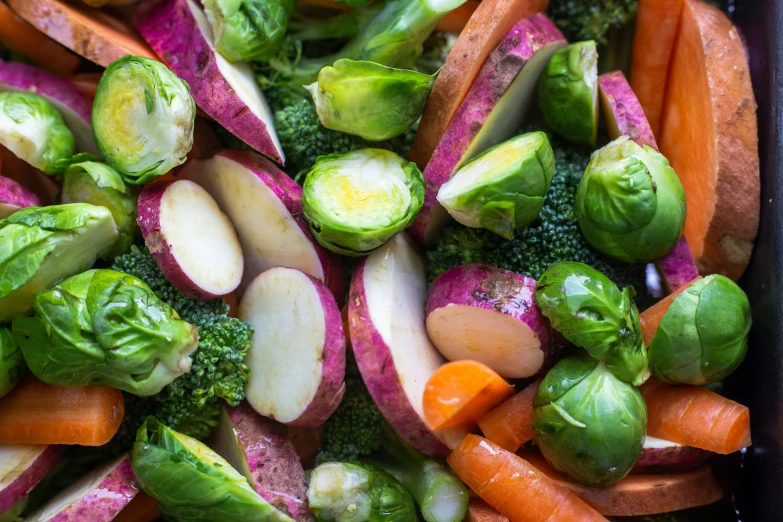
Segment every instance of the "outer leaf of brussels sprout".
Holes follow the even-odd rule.
[[[619,380],[603,364],[585,355],[564,358],[552,368],[541,383],[534,401],[534,427],[537,443],[548,462],[559,471],[588,486],[602,487],[618,481],[630,471],[641,451],[645,436],[647,421],[646,407],[643,398],[636,388]]]
[[[552,265],[542,274],[537,283],[536,301],[543,314],[550,319],[552,327],[563,334],[566,339],[578,346],[585,348],[590,355],[606,363],[607,368],[624,381],[639,385],[649,377],[647,358],[639,323],[638,311],[632,300],[633,290],[626,287],[622,292],[605,275],[584,264],[575,262],[560,262]]]
[[[666,382],[697,385],[710,384],[724,379],[740,365],[747,351],[749,330],[752,322],[749,303],[746,295],[733,281],[721,275],[711,275],[695,282],[676,297],[663,317],[650,345],[648,353],[651,370],[657,378]]]
[[[188,86],[161,63],[150,59],[128,55],[114,62],[106,69],[98,86],[92,112],[92,122],[97,145],[101,153],[108,163],[119,172],[128,183],[141,184],[165,173],[184,162],[192,146],[196,107]]]
[[[135,476],[143,490],[158,501],[159,512],[168,520],[198,522],[293,522],[291,518],[280,512],[264,500],[250,487],[245,478],[226,461],[203,443],[172,430],[151,417],[138,429],[136,441],[131,449],[131,463]]]
[[[44,172],[51,175],[60,174],[63,169],[63,161],[67,161],[75,152],[75,138],[65,123],[61,114],[51,103],[41,96],[25,92],[2,92],[0,96],[0,143],[22,159]]]
[[[308,174],[303,186],[302,208],[310,224],[311,232],[322,246],[336,253],[354,257],[368,254],[384,244],[393,236],[409,225],[423,204],[424,192],[423,176],[414,163],[406,161],[392,152],[379,149],[361,149],[343,154],[321,156]]]
[[[10,392],[24,372],[25,365],[22,353],[17,344],[10,329],[6,327],[0,327],[0,398]]]
[[[648,146],[641,147],[624,135],[594,153],[577,190],[574,212],[583,233],[592,246],[605,254],[627,262],[649,262],[663,257],[675,247],[684,227],[686,211],[685,193],[679,179],[666,158]]]
[[[289,17],[294,7],[293,0],[204,0],[203,4],[206,15],[213,29],[216,49],[230,61],[266,61],[275,55],[283,42],[288,26]]]
[[[573,143],[589,145],[595,144],[597,136],[598,118],[598,96],[597,73],[598,54],[595,41],[585,41],[571,44],[555,53],[539,80],[538,93],[538,103],[547,127]]]
[[[335,62],[333,66],[322,68],[318,76],[318,81],[307,87],[312,94],[320,121],[327,128],[359,136],[370,141],[381,141],[398,136],[408,130],[422,114],[435,80],[435,75],[430,76],[418,72],[388,67],[373,62],[342,59]]]

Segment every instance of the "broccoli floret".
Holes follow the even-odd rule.
[[[600,45],[607,45],[608,41],[607,34],[610,30],[620,28],[634,20],[638,5],[638,0],[550,0],[548,14],[564,34],[569,41],[594,40]]]
[[[638,294],[646,294],[645,266],[628,264],[606,257],[590,247],[581,233],[573,212],[576,190],[589,160],[589,152],[584,149],[559,143],[554,137],[550,135],[555,156],[555,174],[543,207],[537,219],[529,225],[516,230],[513,240],[509,241],[487,230],[470,228],[456,224],[444,230],[434,246],[427,253],[427,268],[430,279],[456,266],[471,263],[485,263],[527,275],[537,279],[546,268],[554,262],[566,260],[579,261],[589,265],[604,273],[618,285],[634,287]]]

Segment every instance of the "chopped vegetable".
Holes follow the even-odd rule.
[[[698,276],[694,280],[685,285],[673,292],[650,307],[640,314],[639,318],[645,346],[649,346],[654,336],[663,317],[668,310],[675,298],[682,292],[687,289],[690,284],[701,278]]]
[[[479,420],[478,424],[485,437],[505,450],[511,452],[515,452],[523,445],[533,439],[534,435],[533,423],[534,419],[534,399],[541,382],[540,378],[526,387],[521,391],[492,410]]]
[[[699,277],[699,273],[686,239],[681,237],[674,249],[656,263],[656,267],[662,282],[664,289],[667,294],[675,292],[695,279]]]
[[[160,519],[160,515],[157,510],[157,501],[142,491],[140,490],[136,495],[120,513],[114,518],[112,522],[155,522]]]
[[[25,372],[25,362],[21,351],[10,329],[6,327],[0,327],[0,397],[7,395],[13,388]]]
[[[548,13],[570,41],[584,40],[595,40],[602,45],[607,44],[613,30],[621,28],[632,22],[640,0],[551,0],[549,4]]]
[[[32,206],[40,206],[41,202],[37,196],[29,190],[12,179],[0,176],[0,219],[7,217],[21,208]]]
[[[0,481],[0,519],[4,522],[14,522],[19,512],[26,507],[28,493],[53,469],[64,452],[65,447],[57,445],[3,444],[0,448],[0,468],[4,470],[3,477]]]
[[[649,436],[646,436],[642,450],[631,473],[673,473],[689,471],[694,469],[705,463],[711,456],[710,452],[700,449]]]
[[[613,141],[621,136],[626,136],[641,146],[647,145],[657,151],[658,147],[652,130],[639,101],[621,71],[615,71],[598,76],[598,84],[600,101],[609,136]]]

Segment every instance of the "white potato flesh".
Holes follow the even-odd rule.
[[[643,446],[643,448],[657,449],[661,449],[679,447],[683,445],[663,439],[652,437],[648,435],[645,439]]]
[[[9,444],[2,444],[0,447],[0,491],[2,491],[11,484],[35,462],[48,447],[47,445]]]

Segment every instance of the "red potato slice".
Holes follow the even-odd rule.
[[[304,470],[292,443],[286,435],[287,431],[285,426],[261,416],[245,402],[236,407],[224,407],[221,415],[220,422],[214,434],[212,447],[248,480],[257,493],[276,508],[299,522],[314,522],[315,518],[307,506],[307,487]]]
[[[241,246],[233,226],[214,200],[204,188],[191,180],[179,180],[171,182],[148,185],[139,195],[137,220],[146,244],[166,278],[183,293],[195,299],[208,300],[233,292],[241,282],[244,262]]]
[[[78,151],[88,152],[100,157],[93,135],[91,120],[91,114],[93,97],[85,93],[74,83],[67,79],[56,76],[32,66],[15,62],[0,62],[0,91],[22,91],[31,92],[42,96],[52,103],[61,113],[67,125],[74,134]]]
[[[701,449],[683,445],[655,437],[647,436],[640,454],[631,472],[644,474],[657,473],[669,473],[690,471],[700,466],[709,460],[711,453]]]
[[[41,202],[36,195],[15,181],[6,177],[0,176],[0,219],[5,218],[21,208],[29,206],[40,206]]]
[[[423,172],[425,180],[425,202],[409,230],[418,241],[426,245],[431,243],[448,218],[448,213],[437,203],[437,194],[440,188],[460,166],[484,150],[513,136],[535,105],[535,94],[539,76],[555,52],[567,44],[562,34],[545,15],[537,14],[517,22],[489,57],[445,132],[443,137]]]
[[[41,479],[49,472],[65,451],[66,446],[50,445],[3,444],[0,447],[0,513],[5,512],[24,498]]]
[[[416,251],[412,240],[406,233],[400,233],[363,260],[356,269],[352,277],[349,298],[348,322],[351,342],[358,367],[371,395],[384,417],[404,440],[423,453],[435,457],[443,457],[449,452],[446,444],[426,426],[423,413],[423,395],[428,379],[445,361],[427,337],[424,312],[427,295],[427,282],[422,258]]]
[[[42,507],[25,518],[25,522],[82,522],[88,520],[92,522],[111,522],[134,497],[140,491],[133,482],[134,478],[128,454],[124,454],[99,467],[63,491]]]
[[[444,357],[450,361],[471,360],[481,362],[505,378],[526,378],[537,374],[544,366],[548,358],[550,330],[549,322],[541,313],[534,300],[536,281],[528,277],[488,265],[471,264],[456,267],[438,276],[431,285],[426,305],[426,327],[430,339]]]
[[[245,262],[243,278],[238,290],[239,297],[258,274],[270,268],[280,266],[298,269],[326,283],[340,303],[344,298],[342,262],[339,257],[320,246],[312,237],[301,207],[302,189],[289,177],[268,160],[257,154],[245,151],[224,150],[208,160],[190,162],[183,170],[181,176],[194,181],[206,189],[233,223],[243,249]]]
[[[658,151],[658,147],[655,138],[639,101],[621,71],[615,71],[601,75],[598,79],[599,97],[609,135],[613,140],[621,136],[627,136],[640,145],[648,145]]]
[[[145,10],[143,6],[136,19],[136,24],[142,35],[173,72],[188,83],[195,101],[201,109],[230,132],[258,151],[280,164],[284,165],[285,157],[273,124],[273,115],[255,79],[255,75],[248,63],[231,63],[214,50],[212,29],[205,14],[194,0],[164,0]]]
[[[251,347],[245,361],[252,371],[246,387],[246,400],[260,414],[288,425],[311,427],[322,425],[338,406],[344,393],[345,359],[345,341],[339,307],[329,289],[318,280],[296,269],[277,267],[261,273],[247,289],[239,305],[238,315],[241,320],[249,322],[254,328]]]

